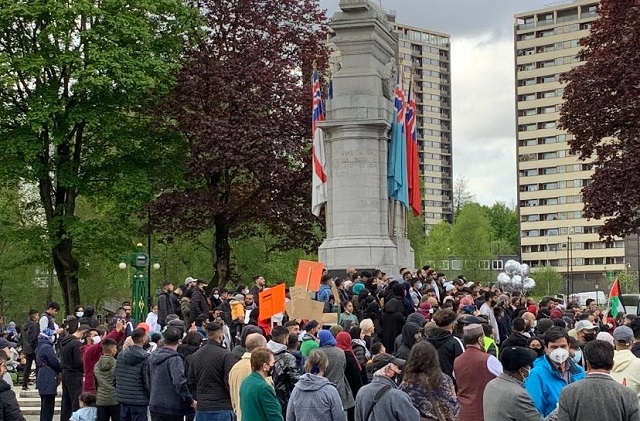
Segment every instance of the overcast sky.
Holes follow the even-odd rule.
[[[558,1],[549,0],[382,0],[383,8],[396,10],[398,22],[450,34],[452,38],[452,105],[454,178],[463,176],[469,179],[470,189],[480,203],[489,205],[500,200],[511,206],[516,204],[516,163],[513,34],[514,14],[539,9]],[[339,0],[320,0],[321,7],[327,9],[330,17],[338,8]]]

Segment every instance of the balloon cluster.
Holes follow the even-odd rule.
[[[524,293],[528,292],[534,288],[536,284],[534,279],[530,277],[530,269],[529,265],[520,263],[514,260],[509,260],[504,265],[504,271],[497,276],[497,285],[504,291],[520,291]]]

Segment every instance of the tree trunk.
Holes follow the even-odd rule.
[[[214,218],[214,229],[215,227],[214,237],[215,263],[215,271],[213,280],[214,286],[223,287],[230,281],[231,267],[231,248],[229,243],[230,225],[228,218],[222,214]]]
[[[57,278],[62,290],[66,314],[73,314],[73,310],[76,305],[80,304],[80,295],[78,279],[78,275],[79,263],[72,253],[72,240],[67,238],[59,241],[52,249],[53,262],[56,272]]]

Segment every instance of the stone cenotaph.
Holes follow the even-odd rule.
[[[341,11],[334,14],[331,25],[335,35],[332,39],[338,58],[332,74],[333,98],[327,101],[326,121],[319,124],[324,133],[328,184],[327,191],[326,217],[327,237],[319,249],[319,259],[331,271],[355,267],[361,270],[377,268],[390,274],[397,274],[401,267],[414,268],[413,251],[406,236],[406,213],[400,204],[389,200],[387,186],[387,168],[390,128],[393,115],[393,103],[396,78],[396,42],[385,14],[381,9],[366,0],[339,0]]]

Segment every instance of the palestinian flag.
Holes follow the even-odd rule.
[[[609,298],[609,314],[615,318],[619,312],[623,311],[624,307],[622,305],[620,301],[620,291],[619,280],[616,278],[614,282],[610,291]]]

